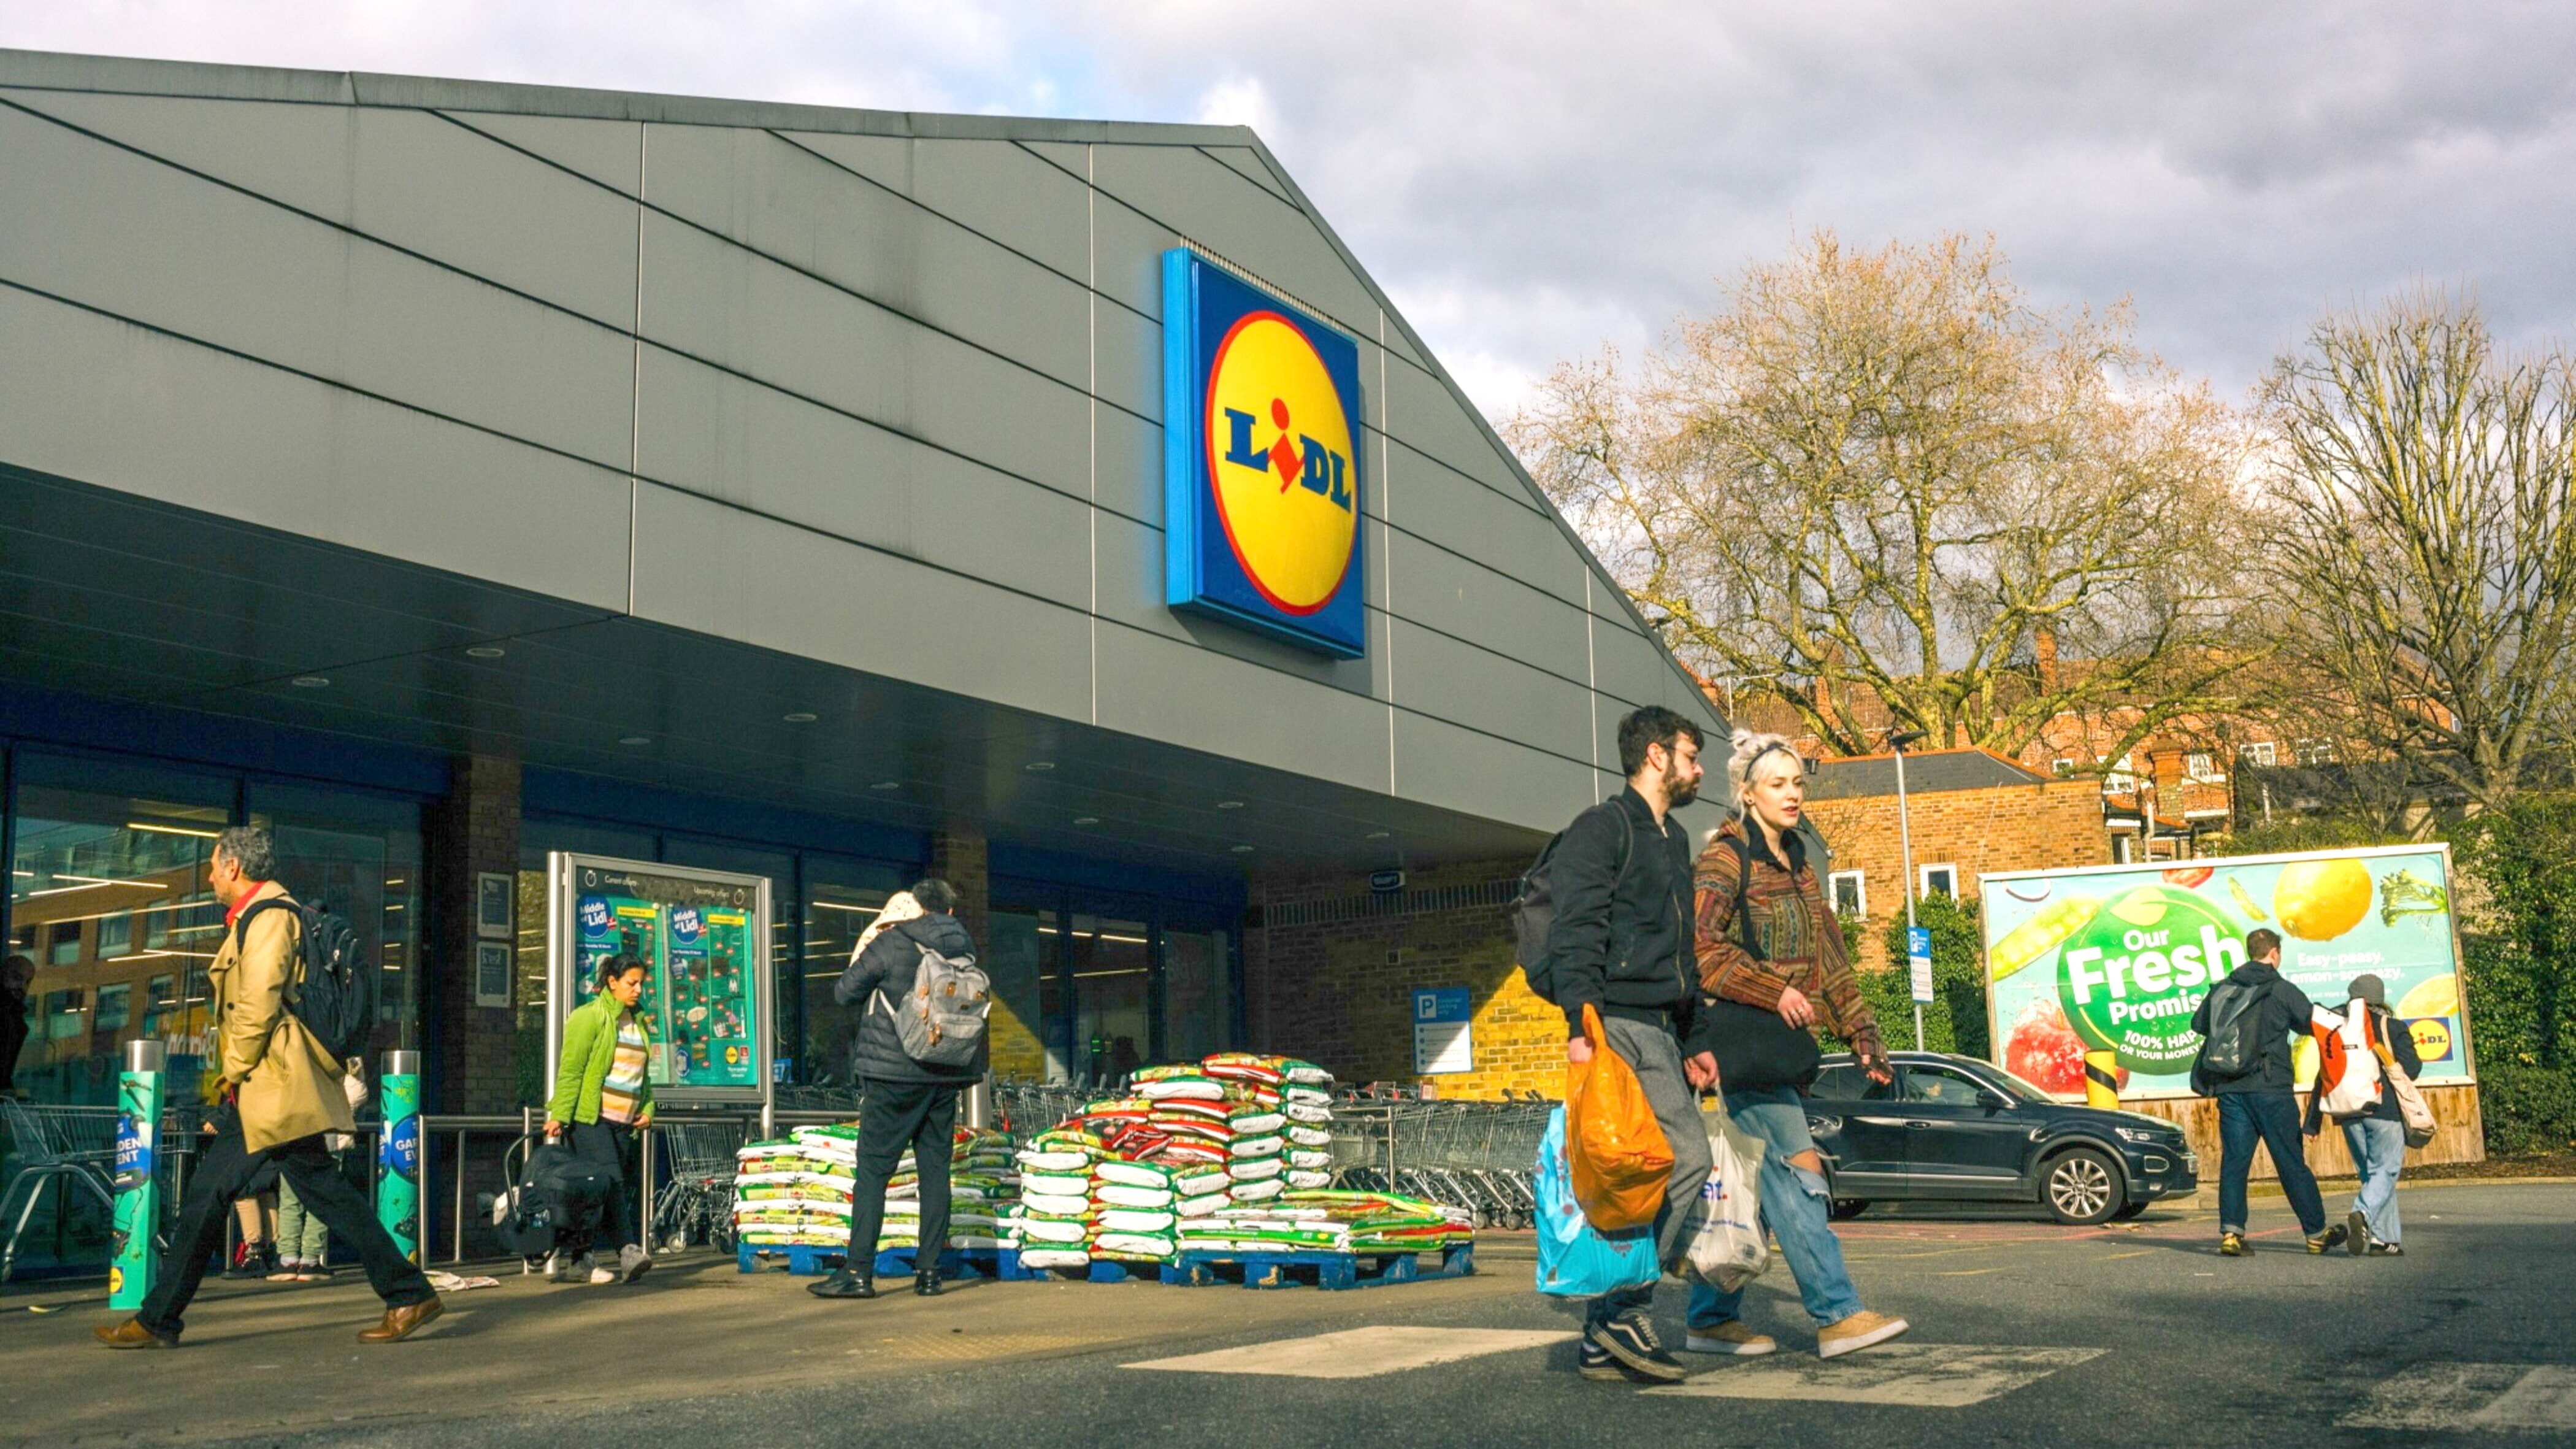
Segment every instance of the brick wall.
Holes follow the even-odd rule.
[[[1956,866],[1961,900],[1975,901],[1980,877],[1985,873],[2111,863],[2098,783],[2087,779],[1908,795],[1907,806],[1915,871],[1930,863]],[[1868,926],[1855,945],[1859,966],[1871,970],[1889,965],[1880,933],[1906,906],[1896,797],[1889,795],[1811,801],[1806,808],[1833,848],[1835,872],[1862,871]]]
[[[476,756],[455,760],[450,794],[427,812],[427,908],[434,930],[424,957],[430,968],[425,994],[439,1026],[432,1072],[439,1098],[428,1109],[443,1113],[485,1113],[515,1111],[520,1093],[519,1036],[511,1009],[474,1006],[473,971],[476,875],[485,871],[517,875],[520,847],[520,767],[516,761]]]
[[[988,837],[970,825],[954,824],[933,834],[928,874],[947,880],[958,894],[956,915],[981,948],[990,949],[990,878]],[[1045,1052],[1033,1022],[1024,1022],[997,994],[988,1027],[992,1071],[1003,1077],[1038,1080],[1045,1076]]]
[[[1507,1090],[1562,1094],[1564,1061],[1563,1015],[1530,992],[1513,958],[1506,908],[1526,859],[1417,871],[1402,893],[1373,894],[1362,880],[1340,877],[1255,883],[1245,937],[1248,1029],[1255,1049],[1314,1059],[1347,1083],[1386,1081],[1433,1085],[1443,1098],[1496,1099]],[[1462,985],[1471,992],[1474,1071],[1426,1078],[1413,1072],[1413,991]]]

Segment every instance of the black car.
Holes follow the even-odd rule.
[[[1876,1201],[2036,1202],[2064,1223],[2086,1225],[2135,1216],[2156,1199],[2196,1192],[2198,1163],[2179,1126],[2155,1117],[2064,1103],[1990,1063],[1949,1053],[1897,1052],[1893,1084],[1871,1082],[1848,1053],[1827,1056],[1806,1104],[1809,1126],[1827,1166],[1836,1217],[1851,1217]]]

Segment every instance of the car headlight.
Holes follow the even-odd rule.
[[[2114,1129],[2118,1136],[2125,1141],[2138,1144],[2158,1144],[2168,1142],[2169,1134],[2160,1130],[2119,1126]]]

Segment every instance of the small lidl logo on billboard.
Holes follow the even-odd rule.
[[[1360,521],[1362,515],[1361,418],[1357,345],[1349,337],[1183,248],[1164,254],[1167,601],[1174,607],[1213,616],[1331,655],[1359,658],[1365,647]]]

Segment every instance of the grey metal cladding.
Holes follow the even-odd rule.
[[[14,109],[0,108],[0,240],[0,279],[595,461],[626,465],[631,422],[631,343],[622,334],[396,251]]]
[[[1393,360],[1386,369],[1380,416],[1371,420],[1397,440],[1483,482],[1519,506],[1536,511],[1544,506],[1472,416],[1468,405],[1431,373]]]
[[[1162,330],[1156,321],[1102,299],[1096,303],[1092,323],[1095,330],[1093,393],[1144,419],[1159,422],[1162,416]]]
[[[1386,705],[1173,639],[1103,622],[1097,632],[1099,725],[1228,757],[1373,790],[1387,789],[1388,710]]]
[[[1255,183],[1284,203],[1296,205],[1285,184],[1269,167],[1259,154],[1250,147],[1236,146],[1202,146],[1204,152]]]
[[[1591,640],[1595,686],[1603,693],[1631,707],[1667,703],[1667,680],[1677,678],[1676,672],[1658,645],[1641,635],[1605,620],[1595,621]]]
[[[1401,530],[1385,529],[1387,570],[1393,581],[1389,605],[1401,616],[1536,665],[1577,682],[1590,677],[1585,613],[1560,598],[1483,564],[1460,557]]]
[[[1217,652],[1323,687],[1383,698],[1382,673],[1371,660],[1329,658],[1214,621],[1175,613],[1163,602],[1163,535],[1158,531],[1102,511],[1094,520],[1098,614],[1102,619]]]
[[[1110,195],[1099,196],[1093,220],[1097,254],[1093,283],[1095,290],[1144,318],[1161,319],[1161,257],[1166,251],[1183,243],[1179,235]]]
[[[1164,520],[1163,435],[1160,426],[1140,420],[1116,408],[1095,402],[1092,407],[1094,484],[1093,499],[1098,506],[1160,529]]]
[[[588,605],[622,609],[627,593],[625,530],[631,488],[624,475],[8,288],[0,290],[0,460],[249,523]]]
[[[642,476],[821,531],[1038,594],[1073,608],[1086,607],[1091,592],[1086,560],[1069,542],[1081,537],[1091,511],[1084,502],[766,387],[650,347],[639,358],[638,469]]]
[[[1018,361],[1072,387],[1086,383],[1088,294],[1080,284],[768,131],[656,124],[647,134],[646,194],[651,204],[721,234],[734,242],[959,338]]]
[[[647,339],[1076,496],[1088,496],[1089,461],[1081,444],[1088,427],[1085,394],[681,223],[648,212],[642,249],[643,333]]]
[[[1591,767],[1443,721],[1398,709],[1393,720],[1396,793],[1405,798],[1542,831],[1558,831],[1580,810],[1594,802],[1596,773]]]
[[[527,153],[598,182],[630,198],[640,196],[643,124],[637,121],[460,111],[439,113],[452,123],[476,130]]]
[[[1591,759],[1590,690],[1577,678],[1570,681],[1501,655],[1415,625],[1398,614],[1392,627],[1391,645],[1397,664],[1394,702],[1403,709],[1502,736],[1582,763]]]
[[[1094,185],[1272,283],[1354,335],[1373,336],[1377,302],[1305,213],[1194,147],[1103,145],[1093,147]]]
[[[1576,548],[1553,521],[1434,461],[1413,452],[1399,442],[1385,449],[1381,479],[1390,523],[1580,606],[1584,598],[1583,561]]]
[[[634,615],[653,622],[1063,718],[1086,718],[1090,712],[1089,619],[1086,613],[648,483],[637,488]]]
[[[16,93],[7,98],[132,147],[617,328],[631,326],[634,284],[635,203],[428,112],[71,93]]]
[[[866,136],[800,131],[784,133],[793,140],[1074,279],[1088,279],[1087,192],[1078,178],[1051,164],[1010,141]]]

